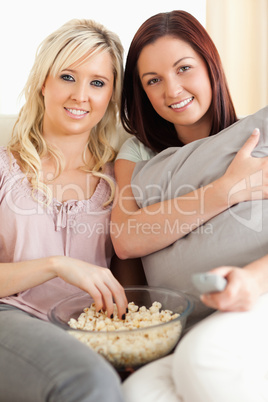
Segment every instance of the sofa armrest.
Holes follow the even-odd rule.
[[[7,145],[8,142],[11,136],[12,130],[17,118],[17,115],[10,115],[0,114],[0,146]]]

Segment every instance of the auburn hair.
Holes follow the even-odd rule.
[[[144,47],[154,42],[158,39],[164,36],[170,36],[181,39],[189,44],[203,59],[206,63],[211,84],[212,92],[212,101],[211,106],[212,122],[210,135],[215,134],[237,121],[237,117],[228,87],[225,75],[219,54],[214,43],[205,29],[197,19],[187,12],[179,10],[169,12],[156,14],[145,21],[140,27],[136,33],[131,43],[126,60],[125,73],[124,77],[121,104],[121,120],[124,127],[127,132],[136,136],[145,145],[155,151],[159,152],[171,146],[180,146],[184,145],[178,138],[174,125],[159,116],[152,106],[142,86],[139,76],[137,65],[140,54]]]

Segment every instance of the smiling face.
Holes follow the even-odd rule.
[[[73,64],[68,68],[59,72],[56,76],[50,75],[47,78],[43,86],[42,91],[44,98],[45,109],[43,125],[43,134],[47,139],[57,136],[61,136],[82,134],[87,138],[91,130],[101,120],[104,115],[110,100],[113,93],[114,79],[113,66],[111,57],[108,52],[101,52],[92,56],[80,65]]]
[[[199,138],[205,137],[209,135],[211,126],[210,108],[212,97],[212,92],[211,85],[206,64],[201,56],[186,42],[177,38],[170,36],[165,36],[158,39],[153,43],[144,47],[138,59],[138,71],[142,86],[156,112],[164,119],[174,124],[176,130],[179,137],[183,143],[187,143]]]

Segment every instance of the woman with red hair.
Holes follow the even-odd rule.
[[[235,184],[263,168],[264,160],[257,161],[249,155],[258,142],[259,134],[256,130],[233,161],[225,174],[213,183],[186,195],[179,200],[181,211],[197,211],[193,214],[178,214],[178,209],[175,205],[161,206],[161,214],[155,214],[155,206],[139,209],[136,202],[130,185],[133,172],[137,162],[150,159],[158,153],[169,147],[178,147],[215,134],[236,122],[238,119],[229,92],[218,51],[203,26],[189,13],[182,11],[175,11],[168,13],[160,13],[148,19],[138,30],[131,43],[126,62],[121,108],[121,119],[125,130],[134,136],[126,141],[120,151],[115,164],[115,170],[118,189],[118,196],[113,208],[112,221],[120,230],[111,234],[116,253],[122,259],[144,256],[168,246],[186,234],[185,230],[179,233],[175,232],[169,234],[144,232],[139,229],[144,222],[149,224],[157,222],[161,225],[165,221],[169,221],[171,226],[176,218],[183,227],[202,224],[236,203],[251,200],[253,195],[251,190],[240,192],[231,198],[227,196]],[[206,192],[208,200],[205,213],[200,210],[200,196]],[[131,221],[131,232],[127,223]]]
[[[121,229],[111,234],[116,253],[121,259],[146,256],[170,246],[178,240],[235,204],[262,197],[267,199],[267,158],[255,158],[250,155],[259,141],[259,129],[255,130],[237,154],[224,174],[213,182],[183,196],[163,201],[141,208],[137,205],[131,185],[132,176],[137,162],[149,160],[169,147],[180,147],[214,135],[230,126],[238,120],[230,95],[219,55],[215,46],[203,26],[189,13],[181,11],[157,14],[145,21],[134,36],[127,56],[121,108],[121,117],[124,128],[133,136],[124,143],[116,160],[115,169],[118,191],[112,214],[112,222]],[[206,402],[262,401],[267,366],[268,350],[265,340],[268,336],[268,326],[263,315],[267,304],[268,278],[268,258],[264,257],[241,269],[234,267],[217,268],[213,271],[227,278],[228,284],[224,291],[203,295],[202,300],[207,306],[224,311],[215,313],[204,319],[185,335],[173,354],[150,364],[128,377],[123,386],[127,402],[158,402],[163,401]],[[263,184],[250,182],[252,187],[229,196],[235,184],[256,176],[258,171],[263,171]],[[258,345],[253,342],[255,353],[251,351],[250,343],[257,326],[259,334]],[[171,228],[176,219],[179,223],[179,230],[166,231],[166,222]],[[257,387],[257,381],[248,381],[255,375],[261,386]],[[206,193],[205,204],[199,202]],[[249,365],[254,367],[255,373],[248,369]],[[230,311],[236,314],[230,316],[225,311]],[[183,275],[189,275],[187,266]],[[260,362],[256,372],[255,361]],[[163,268],[163,277],[167,270]]]
[[[150,100],[140,78],[139,62],[142,51],[146,46],[155,44],[158,39],[170,37],[179,39],[190,46],[197,55],[201,57],[206,67],[211,87],[211,118],[209,135],[215,134],[237,121],[237,117],[229,91],[219,54],[213,42],[201,24],[189,13],[182,11],[174,11],[170,13],[161,13],[154,16],[147,20],[139,29],[133,39],[127,57],[124,80],[121,109],[121,115],[123,124],[126,131],[134,135],[145,145],[149,148],[157,152],[161,151],[170,146],[181,146],[186,143],[182,140],[173,122],[158,114]]]

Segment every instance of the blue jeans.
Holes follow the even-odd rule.
[[[120,386],[120,377],[108,362],[102,357],[60,328],[48,322],[43,321],[21,310],[9,305],[0,304],[0,402],[107,402],[123,402]]]

